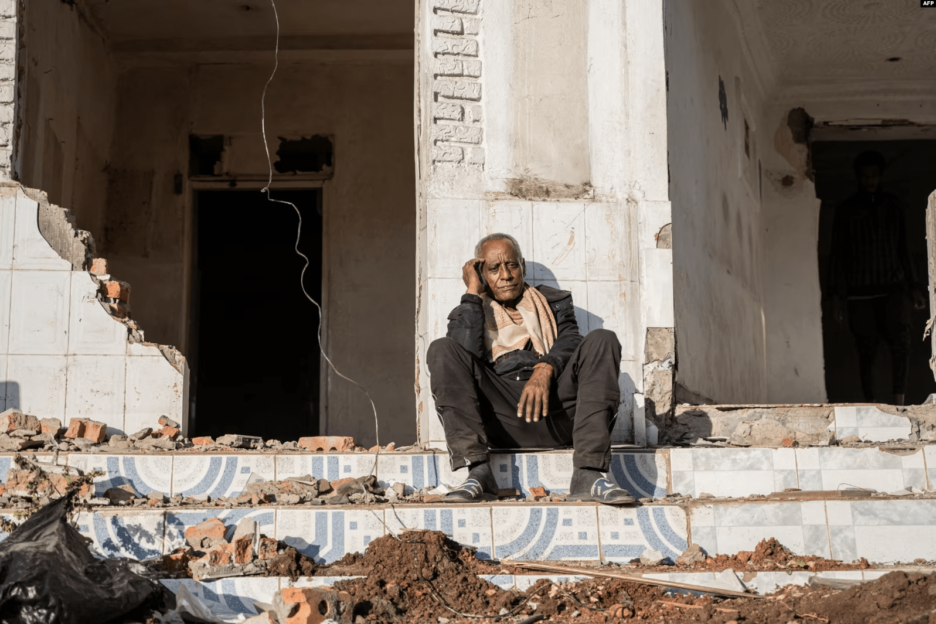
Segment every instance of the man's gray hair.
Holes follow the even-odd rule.
[[[480,258],[483,247],[486,243],[499,240],[504,240],[509,241],[518,256],[518,260],[522,261],[523,259],[522,251],[518,242],[513,236],[503,233],[495,233],[484,237],[476,244],[474,252],[476,258]]]

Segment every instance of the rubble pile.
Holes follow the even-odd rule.
[[[228,527],[219,518],[211,518],[197,525],[189,527],[184,532],[186,545],[163,557],[161,564],[162,571],[170,575],[185,576],[200,580],[248,576],[287,576],[293,578],[313,575],[316,567],[312,560],[300,554],[293,548],[261,534],[259,526],[253,518],[245,517],[240,520],[235,527]],[[231,532],[231,538],[226,537]]]
[[[812,622],[832,624],[903,622],[927,622],[936,608],[936,576],[894,571],[875,581],[844,588],[821,583],[805,586],[789,585],[764,599],[723,598],[710,594],[675,594],[663,586],[652,586],[628,580],[596,578],[565,584],[542,578],[526,591],[503,589],[480,578],[478,574],[517,574],[519,569],[476,560],[472,549],[453,543],[442,532],[414,531],[377,538],[363,554],[349,562],[362,577],[335,582],[333,587],[285,589],[277,593],[260,615],[246,621],[251,624],[330,622],[362,624],[369,622],[436,622],[440,624],[463,624],[496,618],[505,622],[532,622],[537,615],[548,622],[602,623],[637,620],[673,623],[710,622],[715,624]],[[787,551],[773,540],[761,544],[753,556],[782,557]],[[324,604],[318,615],[307,607]]]
[[[0,507],[24,511],[17,512],[18,516],[27,516],[30,512],[72,493],[79,499],[87,502],[92,501],[93,479],[103,473],[94,470],[86,474],[78,469],[51,463],[39,462],[17,454],[13,461],[13,466],[8,470],[5,483],[0,486]]]

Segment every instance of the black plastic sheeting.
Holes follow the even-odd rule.
[[[138,572],[146,574],[146,568],[134,560],[117,558],[97,559],[91,552],[84,537],[67,522],[66,514],[69,497],[63,497],[37,511],[0,544],[0,621],[4,624],[64,624],[121,622],[124,616],[136,610],[162,610],[173,607],[174,596],[156,580],[142,576]]]

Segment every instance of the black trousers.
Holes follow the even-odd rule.
[[[852,299],[848,300],[849,324],[851,331],[855,338],[859,359],[860,380],[865,399],[873,402],[873,369],[880,341],[884,340],[889,348],[892,366],[892,390],[894,394],[905,394],[906,390],[911,338],[911,328],[910,323],[912,302],[905,293],[901,292],[868,299]]]
[[[431,377],[431,388],[447,440],[453,470],[488,459],[490,448],[553,448],[573,446],[573,467],[607,471],[610,466],[610,433],[620,400],[619,374],[622,348],[613,331],[599,329],[589,333],[579,345],[561,374],[551,387],[548,417],[529,423],[517,416],[518,404],[526,382],[523,375],[498,376],[489,364],[478,359],[452,338],[441,338],[431,344],[427,353],[427,363]]]

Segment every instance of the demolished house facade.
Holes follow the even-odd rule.
[[[906,0],[858,8],[843,0],[685,3],[644,0],[367,0],[340,2],[244,2],[0,1],[0,411],[9,410],[0,458],[0,478],[22,479],[13,454],[30,451],[38,465],[64,465],[73,476],[98,471],[77,527],[104,555],[167,559],[167,584],[249,615],[288,581],[262,574],[280,541],[319,564],[335,562],[383,535],[414,528],[441,530],[485,559],[627,563],[647,551],[673,562],[694,544],[713,556],[751,550],[760,539],[776,538],[798,555],[882,565],[936,559],[933,540],[907,540],[906,531],[932,532],[936,515],[936,409],[921,404],[934,386],[928,343],[914,339],[907,407],[861,403],[850,343],[830,323],[824,289],[833,206],[851,192],[850,159],[870,145],[904,168],[887,180],[913,200],[907,229],[913,258],[927,275],[925,200],[935,185],[917,160],[934,154],[933,36]],[[531,281],[572,291],[580,330],[612,329],[622,342],[621,405],[614,425],[612,475],[642,503],[621,509],[565,502],[572,451],[501,453],[492,460],[506,500],[477,506],[439,506],[438,494],[462,479],[449,469],[444,435],[433,404],[424,355],[464,290],[460,271],[478,239],[494,232],[510,232],[522,246]],[[245,530],[271,541],[244,561],[231,559]],[[186,547],[211,551],[187,573]],[[928,315],[920,310],[912,322],[921,339]],[[12,486],[0,499],[27,508]],[[293,245],[310,257],[307,276],[296,256]],[[864,493],[843,497],[842,482]],[[306,240],[296,243],[298,212]]]

